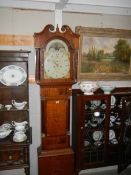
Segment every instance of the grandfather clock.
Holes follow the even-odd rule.
[[[40,85],[41,107],[41,145],[38,152],[39,175],[73,175],[74,171],[74,159],[73,152],[70,146],[70,98],[72,91],[71,87],[74,82],[75,84],[76,75],[77,55],[79,36],[73,32],[69,27],[65,25],[60,29],[57,27],[55,31],[53,25],[47,25],[44,30],[39,33],[34,33],[34,41],[36,52],[36,82]]]

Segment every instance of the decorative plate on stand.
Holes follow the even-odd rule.
[[[0,82],[5,85],[8,86],[18,86],[22,84],[23,84],[27,77],[27,75],[24,69],[21,67],[14,65],[11,65],[3,67],[0,71]]]

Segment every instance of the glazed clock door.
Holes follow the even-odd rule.
[[[120,140],[120,149],[119,156],[120,154],[119,158],[118,169],[118,173],[122,172],[125,168],[126,169],[131,162],[131,95],[130,97],[129,97],[124,98],[123,96],[122,103],[122,126]]]

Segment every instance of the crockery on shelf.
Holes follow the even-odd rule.
[[[94,131],[92,136],[93,136],[94,141],[100,141],[103,137],[103,132],[101,131]]]
[[[115,138],[110,141],[112,144],[118,144],[118,140]]]
[[[118,116],[111,115],[110,117],[110,121],[113,122],[115,122],[118,117]]]
[[[95,105],[96,107],[100,106],[101,102],[101,100],[91,100],[91,105]]]
[[[89,121],[88,124],[92,127],[94,128],[97,127],[97,123],[98,125],[97,121]]]
[[[114,125],[114,124],[111,120],[110,122],[110,127],[113,127]]]
[[[5,129],[10,129],[11,128],[11,124],[9,123],[4,123],[0,126]]]
[[[100,115],[100,113],[101,112],[98,111],[94,112],[94,116],[97,117],[101,116]]]
[[[101,118],[97,118],[97,123],[100,124],[105,120],[105,117]]]
[[[16,127],[15,125],[15,130],[18,131],[25,131],[25,127],[27,126],[24,125],[17,125]]]
[[[7,129],[0,127],[0,139],[6,138],[11,132],[11,130],[9,129]]]
[[[111,106],[114,106],[116,102],[116,99],[114,95],[111,95]]]
[[[0,104],[0,109],[2,109],[4,105]]]
[[[89,146],[90,144],[90,143],[88,140],[84,140],[84,146]]]
[[[27,121],[17,122],[16,121],[12,121],[12,125],[15,126],[25,126],[29,123]]]
[[[18,131],[14,133],[13,140],[15,142],[22,142],[26,140],[27,138],[26,134],[25,133],[21,131]]]
[[[27,103],[27,101],[19,102],[14,101],[16,100],[12,100],[12,104],[15,108],[20,110],[24,108]]]
[[[110,94],[112,90],[116,89],[115,88],[114,86],[110,85],[101,85],[100,87],[104,92],[104,94]]]
[[[114,130],[110,129],[109,132],[109,140],[112,140],[116,137],[115,132]]]
[[[0,78],[1,76],[0,81],[1,83],[7,86],[18,86],[22,84],[23,84],[27,77],[27,75],[24,69],[21,67],[14,65],[10,65],[3,67],[0,71]]]
[[[12,105],[8,104],[10,105],[5,105],[5,107],[8,111],[9,110],[12,108]]]
[[[103,103],[100,107],[102,108],[100,109],[106,109],[106,104]]]
[[[96,141],[95,140],[94,145],[99,147],[100,146],[102,145],[102,141]]]
[[[84,93],[86,95],[93,95],[95,91],[99,88],[98,84],[96,82],[82,81],[78,83],[78,84],[80,88]]]

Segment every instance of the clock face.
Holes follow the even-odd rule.
[[[47,46],[44,53],[44,78],[47,79],[51,78],[54,79],[69,78],[70,76],[70,56],[68,48],[65,42],[59,39],[55,39],[51,41],[50,41]]]

